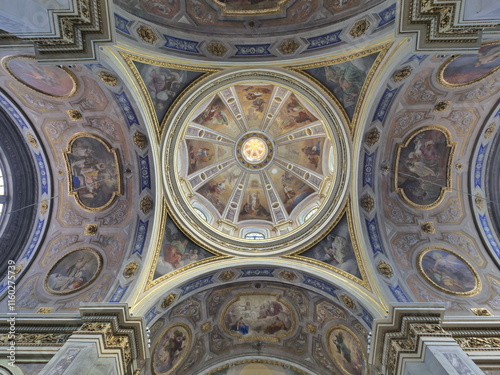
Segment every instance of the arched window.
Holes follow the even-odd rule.
[[[193,208],[197,215],[199,215],[204,221],[208,222],[208,219],[205,213],[198,208],[195,207]]]
[[[318,208],[316,207],[314,208],[313,208],[306,214],[304,218],[304,222],[308,221],[310,219],[315,215],[318,210]]]
[[[260,240],[265,239],[265,235],[263,233],[259,232],[249,232],[245,234],[245,239],[254,240]]]

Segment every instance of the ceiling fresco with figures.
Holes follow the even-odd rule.
[[[0,132],[21,145],[15,155],[26,153],[25,168],[33,186],[24,187],[6,172],[6,197],[18,193],[26,202],[23,231],[21,213],[0,223],[0,237],[7,231],[27,237],[8,253],[16,259],[18,313],[78,314],[82,302],[127,303],[134,316],[144,317],[150,338],[150,357],[138,365],[141,374],[233,375],[254,374],[291,375],[370,374],[369,342],[375,319],[384,318],[392,302],[442,302],[451,316],[469,316],[478,306],[500,315],[500,193],[498,189],[500,153],[500,40],[486,35],[477,54],[415,54],[410,38],[395,36],[396,3],[388,0],[262,0],[252,1],[192,0],[114,0],[114,22],[117,44],[101,45],[98,62],[62,64],[38,63],[33,49],[14,47],[0,49]],[[7,278],[0,280],[0,313],[7,310]],[[8,141],[1,141],[0,165],[7,165]]]
[[[293,248],[298,251],[297,240],[304,246],[310,240],[315,241],[314,234],[329,229],[325,224],[325,217],[337,215],[344,200],[349,171],[349,161],[346,151],[348,143],[346,127],[331,104],[307,92],[305,83],[290,75],[249,71],[247,79],[240,79],[238,73],[214,78],[221,88],[208,81],[196,92],[189,106],[172,113],[173,125],[166,131],[165,158],[168,167],[165,174],[167,202],[178,225],[185,228],[189,221],[196,221],[196,228],[186,229],[191,233],[206,233],[217,242],[217,247],[204,240],[204,245],[219,251],[244,251],[265,252],[267,247],[276,250]]]
[[[169,311],[159,316],[151,328],[152,350],[151,370],[153,374],[164,374],[173,371],[180,373],[215,374],[243,374],[258,370],[269,374],[301,374],[314,375],[335,373],[350,374],[365,374],[367,366],[366,346],[367,323],[355,315],[352,310],[341,302],[334,302],[313,291],[282,283],[255,279],[250,282],[238,282],[204,291],[193,293],[181,302],[172,305]],[[242,360],[257,350],[264,358]],[[296,361],[306,356],[310,346],[315,347],[311,357],[304,361]],[[220,366],[222,357],[230,366]],[[290,364],[290,369],[285,368],[280,360]],[[171,356],[175,347],[179,355]],[[223,272],[218,278],[226,277]]]

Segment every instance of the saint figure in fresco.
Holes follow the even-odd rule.
[[[357,101],[366,77],[366,73],[360,69],[350,61],[342,64],[324,67],[326,80],[335,86],[334,95],[347,107],[351,105]]]
[[[184,348],[184,344],[186,337],[181,331],[176,329],[173,333],[173,335],[166,335],[164,339],[162,340],[158,355],[158,363],[161,370],[168,370],[172,368]]]
[[[163,249],[164,260],[172,265],[174,269],[178,268],[183,258],[186,251],[186,247],[188,243],[187,239],[180,240],[176,239],[171,242],[170,244],[166,244]]]

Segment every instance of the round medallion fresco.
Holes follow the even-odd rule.
[[[73,95],[77,89],[76,80],[73,74],[67,69],[56,66],[44,65],[40,65],[33,56],[11,56],[4,59],[3,64],[4,68],[18,81],[24,85],[40,93],[54,97],[67,97]]]
[[[80,290],[90,285],[96,278],[100,272],[102,267],[102,256],[96,251],[90,248],[82,248],[73,251],[65,255],[58,260],[49,272],[45,281],[45,286],[48,291],[53,294],[69,294]]]
[[[329,351],[331,356],[345,375],[364,375],[368,373],[366,365],[367,361],[366,356],[359,340],[354,333],[348,328],[341,325],[331,327],[327,336]]]
[[[473,295],[478,293],[481,287],[481,283],[477,274],[469,263],[464,259],[451,251],[441,248],[426,248],[419,254],[417,262],[420,271],[431,285],[445,292],[456,295]]]
[[[189,352],[192,338],[191,331],[187,325],[183,323],[174,323],[165,329],[158,340],[152,352],[152,372],[156,375],[167,375],[173,373],[186,357]]]
[[[500,67],[500,43],[489,43],[482,46],[479,50],[477,54],[465,55],[460,55],[452,57],[443,64],[438,75],[438,79],[440,83],[447,87],[456,87],[467,86],[485,78],[497,71]]]
[[[165,193],[174,221],[197,242],[215,250],[242,253],[282,252],[304,246],[326,232],[344,200],[348,181],[348,141],[345,130],[331,104],[310,90],[311,82],[277,72],[248,71],[243,73],[220,75],[192,92],[185,106],[178,104],[170,119],[171,124],[164,135],[163,150],[165,173]],[[303,219],[312,208],[318,208],[313,218]],[[257,232],[259,236],[246,236]]]

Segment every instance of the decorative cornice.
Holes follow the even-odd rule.
[[[466,0],[450,0],[446,2],[438,0],[398,0],[399,15],[397,34],[408,36],[409,33],[414,40],[414,52],[433,53],[440,53],[444,50],[449,53],[477,53],[481,43],[482,31],[487,28],[492,29],[499,25],[489,22],[481,22],[480,20],[470,21],[463,20],[463,15]]]
[[[37,60],[51,62],[66,62],[86,60],[88,62],[97,61],[99,45],[105,43],[114,43],[115,39],[113,24],[111,18],[113,14],[111,10],[112,2],[105,0],[71,0],[70,7],[74,12],[69,12],[65,9],[61,10],[47,9],[48,15],[47,19],[52,23],[51,28],[54,33],[15,34],[0,30],[0,45],[6,43],[10,45],[25,45],[34,44]]]
[[[375,321],[373,340],[374,343],[369,362],[377,368],[382,369],[384,373],[390,375],[401,372],[405,359],[409,358],[413,361],[424,358],[424,341],[429,339],[435,346],[438,342],[444,345],[458,345],[473,361],[475,356],[482,360],[487,357],[496,359],[500,353],[500,331],[498,318],[481,316],[453,317],[445,319],[444,315],[445,309],[443,304],[419,303],[406,304],[396,303],[391,306],[388,318]]]

